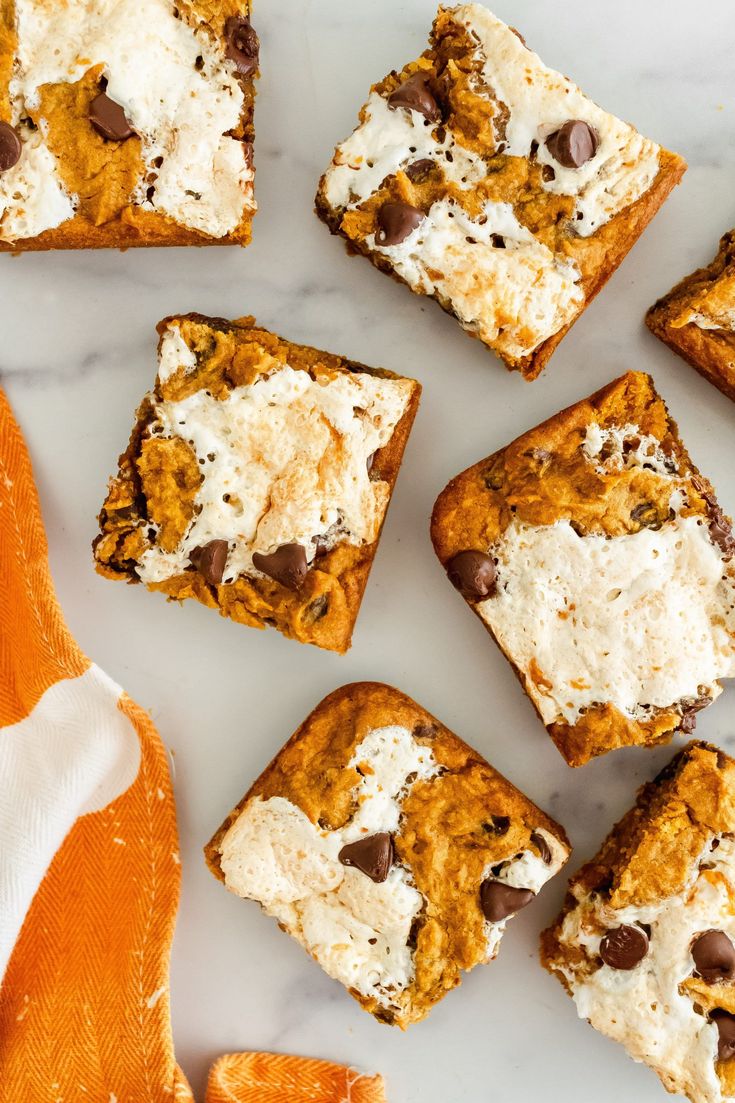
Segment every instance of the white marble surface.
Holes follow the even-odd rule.
[[[695,460],[713,479],[730,514],[735,510],[732,431],[735,407],[651,337],[641,323],[645,308],[693,265],[710,259],[720,233],[735,223],[735,85],[732,0],[695,5],[677,0],[564,0],[495,0],[497,14],[518,26],[547,62],[570,74],[598,101],[688,158],[691,167],[682,185],[608,286],[561,346],[541,380],[531,386],[506,372],[433,304],[422,301],[345,252],[310,211],[316,183],[336,141],[348,132],[370,83],[421,51],[433,12],[432,0],[262,0],[256,22],[263,41],[256,152],[259,211],[252,248],[0,257],[3,381],[31,447],[49,538],[53,572],[70,625],[86,651],[150,710],[174,756],[184,872],[182,901],[173,962],[173,1018],[179,1060],[200,1093],[207,1065],[221,1051],[263,1047],[325,1057],[381,1070],[387,1077],[391,1103],[455,1103],[542,1098],[552,1103],[654,1102],[665,1097],[655,1077],[576,1019],[573,1005],[536,961],[537,934],[563,899],[563,879],[512,924],[495,965],[477,970],[420,1025],[404,1035],[374,1023],[256,908],[228,895],[204,868],[200,849],[224,814],[315,703],[338,684],[363,677],[392,681],[432,710],[566,825],[576,849],[572,868],[588,857],[641,783],[667,761],[671,750],[620,752],[576,772],[565,767],[504,661],[442,575],[427,537],[428,518],[435,496],[452,474],[629,367],[651,370],[676,416]],[[193,603],[180,609],[143,590],[110,583],[93,574],[89,547],[106,481],[128,436],[135,405],[154,376],[155,322],[166,313],[190,310],[228,316],[249,313],[284,334],[418,377],[426,389],[350,654],[343,659],[226,622]],[[732,688],[700,720],[700,735],[733,745]]]

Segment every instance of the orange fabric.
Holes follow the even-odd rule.
[[[104,810],[79,817],[55,856],[28,911],[0,987],[0,1103],[191,1103],[193,1095],[174,1058],[169,1006],[169,958],[179,891],[180,875],[174,801],[164,749],[149,717],[124,694],[118,705],[133,724],[141,743],[141,764],[135,784]],[[4,394],[0,395],[0,728],[28,717],[44,692],[61,679],[79,677],[90,665],[67,629],[55,595],[47,561],[47,547],[33,475],[25,445]],[[211,1071],[206,1103],[385,1103],[381,1080],[324,1062],[266,1054],[244,1054],[223,1057]]]
[[[102,1103],[148,1103],[169,1101],[176,1081],[183,1082],[175,1067],[169,1021],[168,964],[179,891],[179,872],[174,804],[164,750],[149,717],[125,696],[119,703],[139,734],[142,754],[138,780],[124,795],[101,812],[79,818],[56,855],[29,910],[0,989],[0,1102],[5,1103],[69,1103],[81,1099]],[[29,457],[5,396],[0,393],[0,585],[3,593],[0,647],[0,724],[7,725],[27,716],[47,688],[62,678],[79,676],[89,665],[66,626],[54,592],[47,560],[47,547]]]
[[[47,561],[47,546],[30,465],[24,441],[4,396],[0,390],[0,595],[0,726],[6,726],[19,720],[28,714],[46,689],[60,678],[80,675],[89,665],[67,628],[54,594]]]
[[[217,1061],[210,1072],[206,1103],[386,1103],[381,1077],[362,1075],[355,1070],[327,1062],[267,1053],[250,1053],[224,1056]]]

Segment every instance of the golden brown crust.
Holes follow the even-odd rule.
[[[666,344],[730,399],[735,400],[735,331],[727,329],[705,329],[692,322],[681,324],[681,315],[688,308],[695,308],[697,298],[723,287],[724,280],[728,280],[727,296],[731,310],[735,313],[735,297],[731,287],[735,272],[735,230],[731,230],[721,238],[718,253],[710,264],[688,275],[650,308],[646,316],[646,323],[651,332]]]
[[[506,156],[495,143],[492,119],[495,106],[477,68],[474,45],[465,29],[454,22],[451,10],[441,9],[433,26],[432,43],[420,58],[375,84],[371,90],[387,98],[405,79],[419,72],[427,75],[435,98],[445,106],[444,123],[461,145],[486,159],[489,174],[472,189],[455,185],[437,168],[415,180],[401,170],[383,181],[379,189],[353,210],[334,209],[326,198],[326,174],[321,178],[315,202],[316,212],[333,233],[347,239],[348,251],[366,256],[375,266],[401,283],[408,283],[393,268],[388,257],[368,246],[367,239],[376,232],[378,210],[386,200],[401,201],[426,211],[436,200],[449,199],[465,208],[472,217],[478,217],[486,200],[511,203],[518,220],[557,255],[568,257],[579,268],[584,299],[574,319],[525,357],[517,358],[494,349],[509,370],[519,370],[528,381],[537,377],[561,340],[615,271],[686,170],[686,164],[680,156],[662,149],[659,158],[659,171],[647,191],[588,238],[578,236],[572,223],[573,201],[569,196],[555,194],[542,188],[542,165],[523,158]],[[430,295],[447,313],[457,317],[451,303],[438,293]]]
[[[486,866],[497,864],[534,845],[529,836],[540,827],[569,847],[565,832],[472,749],[408,696],[388,685],[365,682],[343,686],[325,698],[307,718],[224,821],[205,848],[206,861],[213,874],[224,882],[219,855],[224,837],[251,798],[284,797],[301,808],[312,822],[333,829],[343,826],[353,812],[352,792],[359,779],[357,771],[347,767],[355,748],[373,729],[394,724],[409,729],[419,743],[430,746],[436,760],[446,768],[441,776],[414,784],[403,804],[400,832],[394,841],[398,859],[411,870],[415,885],[428,901],[415,930],[415,979],[401,997],[402,1011],[389,1021],[374,1000],[351,993],[372,1014],[403,1027],[424,1018],[434,1004],[461,981],[461,972],[485,960],[486,940],[478,890]],[[508,829],[499,835],[492,827],[492,815],[508,817]]]
[[[645,524],[659,525],[669,516],[670,480],[641,466],[601,473],[579,451],[587,427],[595,422],[603,428],[631,424],[660,441],[661,451],[670,458],[686,482],[688,503],[685,512],[713,516],[716,505],[713,488],[694,466],[678,434],[678,429],[648,375],[631,372],[526,433],[505,448],[467,469],[448,484],[435,503],[431,524],[431,536],[437,556],[445,567],[456,554],[467,549],[487,551],[499,538],[513,519],[533,526],[569,519],[580,535],[595,534],[617,536],[638,531]],[[548,726],[549,733],[570,766],[581,766],[592,757],[622,746],[640,744],[648,746],[669,741],[682,724],[682,714],[677,709],[657,711],[647,720],[630,720],[610,704],[589,709],[576,724],[555,723]],[[510,654],[505,653],[527,692],[534,673],[519,671]],[[477,605],[467,602],[478,616]]]
[[[34,237],[0,242],[0,252],[18,253],[61,249],[116,248],[250,244],[254,211],[246,208],[236,229],[220,238],[181,225],[163,213],[141,210],[130,197],[141,176],[140,141],[136,136],[122,143],[104,141],[88,122],[91,101],[99,93],[103,65],[94,65],[79,82],[44,85],[39,107],[28,114],[38,126],[42,122],[67,192],[79,196],[79,207],[71,219]],[[228,0],[218,5],[209,0],[187,0],[178,4],[179,16],[214,39],[223,37],[226,19],[233,14],[249,18],[252,6],[251,0]],[[15,22],[13,0],[0,0],[0,119],[10,119],[9,85],[16,48]],[[253,111],[257,70],[247,77],[237,76],[245,97],[238,127],[232,135],[252,145],[254,137]]]
[[[347,650],[377,548],[385,513],[376,540],[363,546],[340,543],[315,562],[298,594],[267,578],[239,576],[232,584],[210,585],[199,572],[192,570],[147,587],[165,593],[172,601],[193,598],[240,623],[261,628],[271,625],[289,637],[342,653]],[[153,408],[149,399],[144,399],[127,449],[120,457],[118,475],[112,479],[99,519],[101,531],[94,544],[96,569],[106,577],[136,582],[135,562],[149,545],[146,526],[150,519],[161,527],[157,540],[165,550],[173,550],[189,524],[200,476],[193,453],[179,438],[161,440],[145,435]],[[167,318],[157,326],[161,334],[173,320],[199,357],[196,369],[188,374],[178,373],[164,384],[156,383],[156,394],[174,402],[204,388],[217,397],[284,362],[317,378],[321,373],[358,372],[389,378],[400,377],[307,346],[295,345],[257,326],[251,317],[229,321],[194,314]],[[371,475],[385,484],[389,502],[419,402],[421,387],[410,380],[411,392],[406,409],[387,444],[375,454]]]

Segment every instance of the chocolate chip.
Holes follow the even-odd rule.
[[[558,163],[567,168],[578,168],[590,160],[596,153],[598,146],[598,136],[594,129],[585,122],[580,120],[569,120],[556,131],[547,137],[545,144],[552,156]]]
[[[552,858],[552,854],[551,849],[546,839],[539,832],[533,831],[530,836],[531,843],[538,849],[541,860],[547,865],[551,864]]]
[[[607,897],[610,895],[613,885],[614,880],[611,871],[607,871],[601,874],[595,882],[593,886],[593,891],[603,897]]]
[[[403,108],[418,112],[431,122],[439,121],[440,111],[436,100],[427,85],[428,75],[418,71],[405,80],[388,98],[388,104],[392,109]]]
[[[681,702],[682,710],[680,725],[680,731],[686,734],[690,734],[696,729],[696,714],[711,703],[711,698],[708,696],[701,696],[694,699],[686,699]]]
[[[718,502],[713,490],[707,481],[699,474],[694,474],[691,478],[692,485],[713,511],[719,509]]]
[[[259,60],[259,39],[248,18],[241,16],[231,16],[225,21],[224,32],[226,42],[225,55],[234,62],[238,73],[244,77],[250,76],[257,68]]]
[[[503,475],[503,468],[502,463],[497,463],[485,473],[483,482],[487,489],[498,491],[502,489],[504,480]]]
[[[497,572],[495,564],[491,557],[483,552],[466,550],[457,554],[449,561],[446,568],[450,581],[467,599],[475,601],[484,599],[495,592],[497,576]]]
[[[729,937],[722,930],[710,930],[697,936],[691,946],[691,953],[695,964],[696,972],[706,983],[713,984],[731,980],[735,977],[735,948]]]
[[[229,549],[228,542],[221,539],[215,539],[204,545],[193,548],[189,556],[189,560],[205,581],[212,585],[218,585],[222,579]]]
[[[5,172],[14,166],[18,161],[20,157],[22,149],[21,141],[17,132],[11,125],[6,122],[0,122],[0,172]]]
[[[299,591],[309,570],[305,549],[297,543],[288,543],[277,548],[273,553],[265,554],[257,552],[253,552],[253,565],[260,571],[290,590]]]
[[[435,162],[430,158],[422,158],[414,162],[406,167],[405,172],[409,179],[413,183],[422,183],[435,167]]]
[[[710,1018],[718,1028],[718,1059],[727,1061],[735,1056],[735,1016],[722,1009],[716,1009],[711,1012]]]
[[[327,615],[329,604],[329,600],[327,594],[322,594],[307,606],[304,615],[305,623],[312,624],[317,622]]]
[[[338,856],[339,860],[343,865],[357,868],[374,882],[379,883],[384,882],[387,878],[394,861],[394,850],[392,836],[387,833],[382,832],[363,838],[359,839],[342,847]]]
[[[402,243],[421,223],[425,217],[423,212],[409,204],[402,202],[389,202],[383,204],[378,212],[377,219],[378,226],[375,237],[376,243],[381,246],[390,246]]]
[[[638,505],[632,510],[630,515],[632,520],[641,526],[657,530],[661,528],[661,521],[656,507],[650,502],[643,502]]]
[[[106,510],[104,512],[105,518],[113,522],[122,522],[130,520],[138,516],[138,511],[135,505],[130,505],[119,508]]]
[[[494,232],[491,236],[491,243],[493,248],[500,249],[506,249],[506,243],[504,237],[500,234]]]
[[[415,950],[417,946],[419,933],[423,925],[423,918],[417,915],[412,922],[407,940],[407,947],[412,950]]]
[[[492,815],[490,821],[483,824],[483,829],[486,833],[500,836],[504,836],[508,832],[510,825],[510,819],[508,816],[496,815]]]
[[[733,535],[731,523],[719,506],[715,506],[711,514],[712,519],[709,528],[710,538],[719,548],[725,558],[731,558],[735,553],[735,539]]]
[[[622,925],[608,931],[602,938],[600,946],[600,955],[604,963],[617,970],[631,970],[643,960],[648,952],[649,941],[645,932],[638,926]]]
[[[90,105],[89,118],[90,123],[103,139],[111,141],[124,141],[133,136],[134,132],[125,114],[124,109],[104,92],[100,92],[92,101]]]
[[[529,904],[535,895],[531,890],[514,887],[495,880],[488,879],[482,883],[480,890],[480,902],[483,913],[490,922],[500,922]]]

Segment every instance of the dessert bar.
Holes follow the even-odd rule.
[[[193,314],[168,318],[159,324],[159,366],[154,388],[143,399],[127,450],[123,453],[99,518],[101,531],[93,546],[98,571],[107,577],[141,583],[176,600],[194,598],[237,622],[256,627],[273,626],[289,637],[336,651],[347,650],[405,446],[418,405],[420,388],[416,382],[305,346],[293,344],[257,326],[251,317],[229,322]]]
[[[735,537],[710,484],[694,467],[664,404],[648,375],[632,372],[552,418],[452,480],[436,502],[431,526],[435,549],[450,578],[501,647],[561,753],[573,767],[620,746],[667,742],[676,731],[692,732],[697,714],[721,692],[720,678],[735,677]]]
[[[711,264],[687,276],[648,311],[646,322],[650,330],[730,398],[735,400],[735,229],[722,237],[717,255]]]
[[[332,232],[346,237],[349,246],[420,294],[429,295],[505,362],[531,380],[539,374],[560,340],[612,274],[684,172],[686,164],[592,102],[569,79],[547,67],[519,35],[480,4],[440,8],[424,55],[374,85],[353,135],[340,144],[318,190],[315,208]]]
[[[460,982],[461,973],[494,958],[509,918],[527,905],[568,859],[569,847],[564,831],[477,754],[407,696],[384,684],[362,683],[342,687],[319,704],[224,822],[204,851],[211,870],[235,894],[256,901],[377,1019],[403,1028],[424,1018],[436,1002]]]
[[[604,1034],[622,1044],[635,1060],[652,1066],[668,1091],[685,1095],[694,1103],[722,1103],[735,1095],[735,762],[717,748],[703,743],[690,743],[653,782],[643,787],[635,807],[614,827],[598,854],[572,878],[564,911],[542,938],[542,958],[574,1000],[580,1017]]]
[[[259,55],[258,37],[250,22],[250,0],[228,0],[218,6],[203,0],[15,0],[0,8],[0,251],[79,248],[248,243],[255,204],[253,193],[253,105]]]

